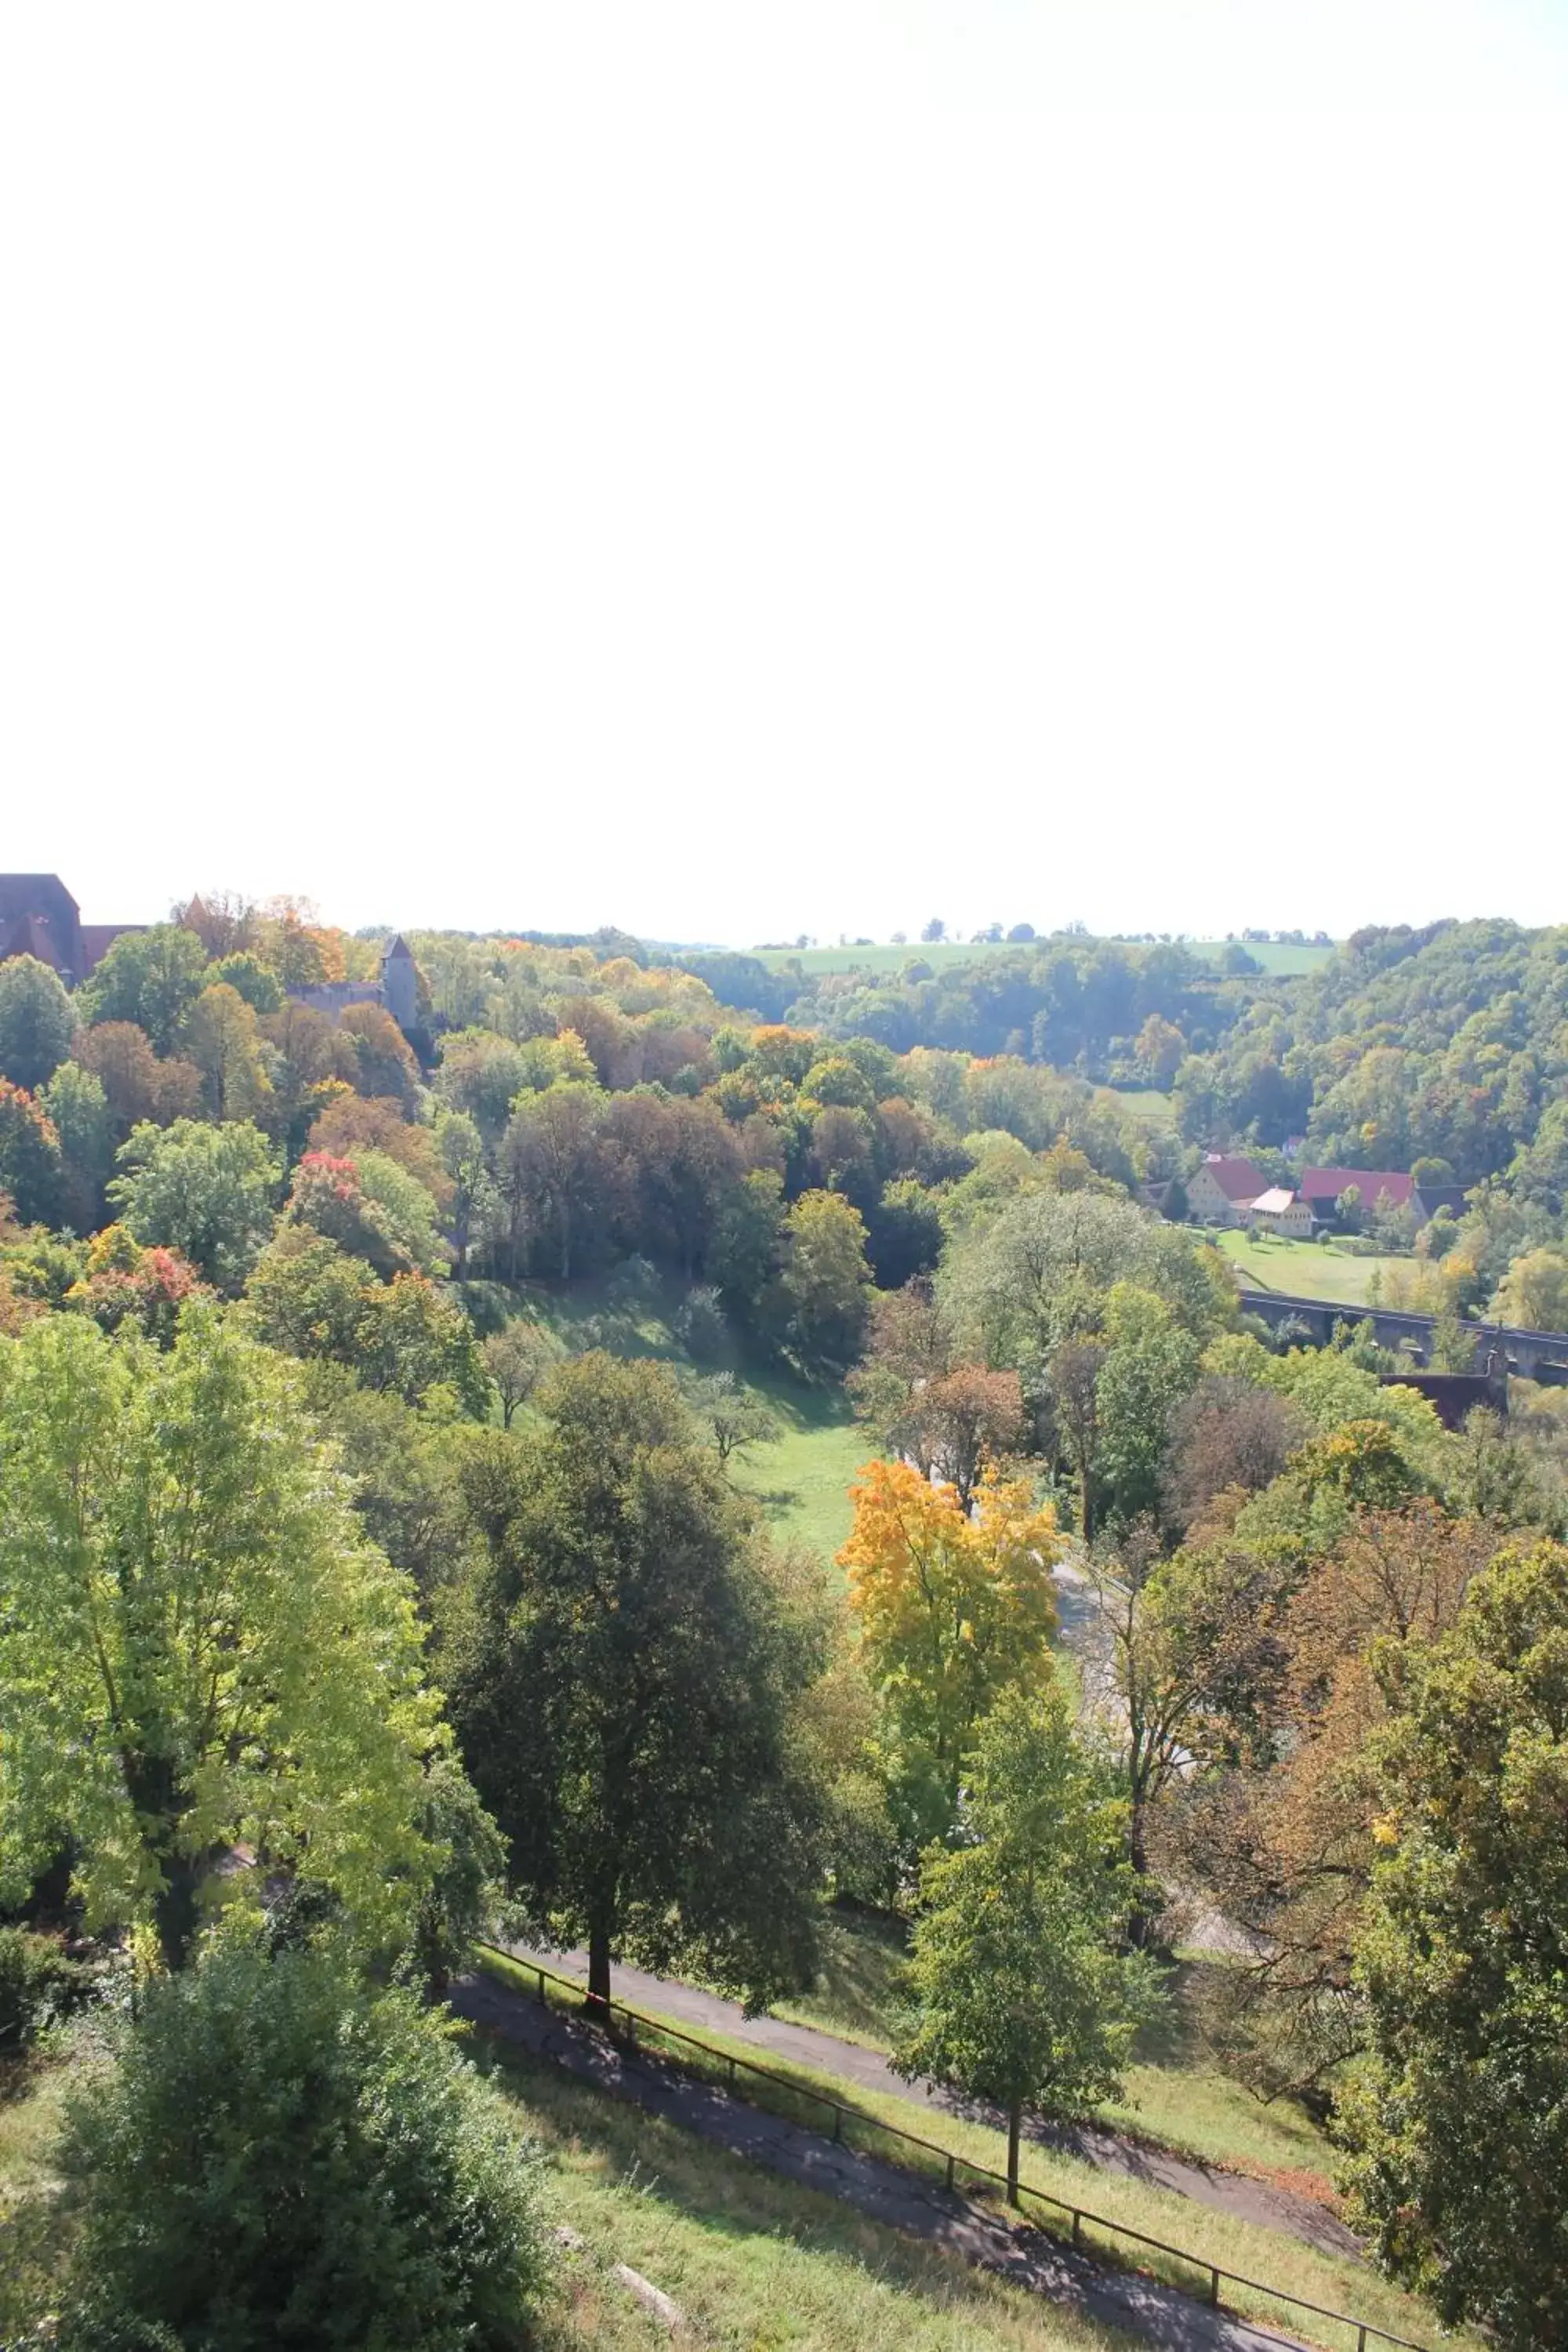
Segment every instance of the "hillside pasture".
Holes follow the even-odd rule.
[[[842,1391],[804,1383],[775,1364],[760,1364],[732,1341],[713,1360],[696,1360],[679,1335],[679,1318],[689,1286],[668,1279],[634,1302],[618,1298],[612,1284],[595,1280],[564,1286],[531,1282],[519,1287],[514,1303],[550,1330],[565,1354],[599,1347],[616,1356],[662,1360],[685,1380],[726,1370],[772,1412],[778,1434],[731,1459],[734,1485],[758,1500],[768,1524],[781,1538],[806,1545],[829,1562],[849,1535],[852,1516],[847,1489],[858,1468],[875,1453],[875,1445],[853,1418]]]

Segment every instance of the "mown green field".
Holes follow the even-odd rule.
[[[660,1360],[687,1379],[725,1369],[769,1408],[778,1434],[731,1459],[731,1472],[736,1485],[760,1500],[769,1523],[783,1538],[808,1545],[829,1561],[848,1536],[852,1515],[847,1491],[857,1472],[876,1449],[855,1421],[841,1391],[806,1385],[772,1366],[758,1366],[732,1345],[713,1361],[698,1362],[682,1344],[675,1326],[687,1286],[669,1281],[633,1307],[618,1307],[605,1283],[591,1282],[569,1286],[522,1285],[515,1301],[553,1332],[564,1351],[599,1346],[616,1355]]]
[[[770,970],[780,971],[795,962],[806,975],[826,975],[856,970],[894,973],[912,960],[925,961],[933,971],[988,956],[1024,950],[1032,943],[968,942],[950,940],[938,942],[875,943],[868,946],[821,946],[802,950],[761,947],[749,950]],[[1246,950],[1270,976],[1297,976],[1317,970],[1334,951],[1333,947],[1289,946],[1274,943],[1249,943]],[[1221,940],[1189,940],[1180,943],[1217,968],[1227,942]]]
[[[1391,1256],[1355,1255],[1337,1248],[1333,1244],[1300,1241],[1224,1230],[1212,1238],[1249,1285],[1334,1304],[1367,1307],[1373,1276],[1399,1261]]]
[[[1152,1127],[1170,1129],[1175,1124],[1172,1095],[1154,1088],[1107,1087],[1100,1090],[1102,1096],[1121,1109]]]

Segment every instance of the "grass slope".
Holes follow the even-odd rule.
[[[552,2221],[576,2231],[586,2244],[563,2255],[533,2341],[536,2352],[646,2352],[669,2336],[612,2274],[625,2263],[675,2298],[692,2322],[691,2339],[738,2352],[1120,2352],[1128,2341],[849,2213],[832,2200],[782,2182],[514,2051],[477,2039],[471,2053],[513,2104],[518,2128],[542,2150]],[[56,2221],[49,2158],[68,2071],[60,2067],[35,2073],[16,2096],[0,2096],[0,2342],[11,2342],[39,2311],[58,2305],[65,2238]]]
[[[1199,1957],[1184,1962],[1174,1973],[1168,2020],[1145,2036],[1126,2075],[1126,2097],[1096,2109],[1097,2119],[1206,2161],[1326,2187],[1332,2156],[1325,2137],[1303,2109],[1287,2098],[1265,2105],[1211,2063],[1198,2025],[1202,1993],[1208,1972],[1225,1963]],[[774,2003],[774,2014],[884,2051],[893,2046],[900,2026],[900,1969],[907,1941],[901,1922],[837,1906],[826,1916],[820,1971],[811,1990]]]
[[[517,1296],[525,1311],[547,1326],[565,1350],[601,1347],[616,1355],[656,1359],[685,1376],[726,1370],[768,1406],[777,1424],[779,1435],[731,1460],[734,1483],[759,1499],[769,1523],[781,1537],[806,1544],[829,1561],[848,1536],[852,1515],[847,1494],[849,1483],[876,1449],[855,1422],[841,1391],[808,1386],[773,1366],[759,1366],[733,1349],[715,1361],[696,1363],[676,1333],[675,1319],[687,1293],[686,1286],[671,1280],[634,1308],[618,1307],[604,1282],[523,1286]]]
[[[1099,2169],[1032,2142],[1026,2147],[1021,2176],[1026,2186],[1184,2250],[1190,2263],[1143,2248],[1137,2265],[1190,2292],[1206,2290],[1201,2270],[1212,2263],[1259,2286],[1227,2285],[1225,2299],[1231,2308],[1265,2322],[1302,2333],[1303,2316],[1262,2289],[1273,2287],[1419,2344],[1436,2342],[1436,2325],[1424,2306],[1360,2263],[1319,2253],[1282,2232],[1220,2212],[1137,2179]],[[940,2177],[943,2159],[899,2142],[879,2126],[904,2131],[997,2173],[1005,2169],[1005,2135],[899,2095],[883,2094],[770,2054],[764,2061],[774,2079],[742,2074],[738,2095],[816,2131],[829,2128],[824,2108],[809,2094],[826,2093],[852,2113],[844,2137],[861,2152]],[[1310,2324],[1312,2338],[1334,2352],[1354,2352],[1356,2329],[1319,2318]],[[684,2068],[723,2084],[727,2077],[722,2057],[705,2060],[686,2042],[670,2045]],[[747,2044],[710,2032],[701,2038],[720,2052],[755,2061],[758,2053]],[[1112,2257],[1117,2242],[1087,2226],[1083,2234],[1088,2250]],[[527,1974],[487,1955],[487,1969],[526,1986]],[[1460,2332],[1448,2340],[1479,2352],[1477,2340]],[[638,2042],[655,2047],[656,2029],[642,2027]],[[1131,2260],[1131,2249],[1121,2241],[1121,2259]],[[1051,2221],[1033,2208],[1029,2218]],[[568,2000],[556,1988],[552,2000]],[[973,2193],[979,2184],[961,2181]]]
[[[562,2220],[587,2242],[560,2263],[556,2295],[538,2336],[538,2352],[636,2352],[669,2338],[612,2275],[616,2263],[626,2263],[674,2299],[689,2317],[692,2339],[743,2352],[1110,2352],[1128,2341],[854,2215],[833,2200],[782,2181],[509,2047],[480,2044],[481,2059],[518,2104],[519,2124],[544,2150],[552,2200]]]
[[[1358,1255],[1342,1251],[1333,1244],[1292,1240],[1226,1229],[1212,1236],[1248,1285],[1334,1304],[1366,1307],[1373,1277],[1380,1270],[1401,1262],[1391,1256]]]

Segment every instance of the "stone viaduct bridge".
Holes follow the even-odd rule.
[[[1305,1327],[1314,1345],[1329,1345],[1336,1325],[1371,1320],[1380,1346],[1415,1354],[1423,1366],[1430,1361],[1434,1318],[1426,1315],[1373,1307],[1360,1307],[1295,1297],[1276,1291],[1244,1287],[1239,1291],[1244,1310],[1278,1328],[1285,1323]],[[1568,1334],[1543,1332],[1488,1323],[1475,1326],[1477,1373],[1510,1374],[1552,1385],[1568,1384]]]

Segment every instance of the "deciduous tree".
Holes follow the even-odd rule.
[[[30,955],[19,955],[0,963],[0,1076],[30,1093],[37,1093],[68,1055],[78,1019],[68,992],[54,971]]]
[[[404,1990],[377,1992],[357,1983],[332,1952],[231,1941],[185,1977],[155,1989],[116,2069],[100,2069],[73,2106],[63,2158],[84,2222],[76,2292],[59,2326],[65,2352],[94,2352],[105,2344],[198,2344],[216,2352],[297,2342],[333,2352],[395,2344],[401,2352],[458,2352],[476,2345],[520,2344],[546,2266],[533,2169],[504,2102],[455,2052],[452,2023]]]
[[[1056,1621],[1050,1567],[1057,1548],[1050,1510],[1036,1508],[1029,1483],[987,1476],[979,1486],[973,1517],[950,1488],[934,1486],[908,1464],[876,1461],[866,1466],[851,1491],[855,1517],[852,1537],[840,1552],[869,1671],[916,1761],[934,1781],[940,1818],[927,1823],[931,1833],[947,1826],[979,1721],[1009,1684],[1037,1685],[1050,1672],[1048,1641]]]
[[[1154,1980],[1142,1958],[1118,1948],[1136,1891],[1123,1853],[1123,1806],[1074,1738],[1067,1697],[1051,1677],[1037,1688],[1005,1692],[981,1731],[964,1807],[968,1842],[955,1851],[931,1850],[923,1864],[910,1971],[917,2020],[894,2058],[900,2073],[931,2079],[996,2102],[1006,2113],[1008,2196],[1017,2203],[1021,2118],[1029,2105],[1067,2113],[1118,2094],[1138,2028],[1159,2005]]]
[[[818,1191],[805,1192],[785,1214],[783,1228],[784,1262],[779,1280],[787,1340],[804,1365],[815,1370],[842,1370],[856,1360],[863,1339],[870,1275],[866,1257],[864,1223],[856,1208],[836,1194]]]
[[[132,1235],[143,1245],[174,1247],[222,1291],[237,1292],[269,1235],[280,1168],[265,1136],[248,1122],[215,1127],[182,1118],[165,1130],[148,1124],[136,1127],[117,1157],[122,1171],[107,1189]]]
[[[86,1316],[47,1316],[0,1348],[0,1466],[7,1504],[0,1536],[0,1874],[16,1896],[39,1865],[68,1843],[92,1921],[153,1925],[168,1966],[184,1965],[227,1851],[243,1841],[268,1867],[302,1867],[333,1885],[369,1934],[385,1933],[415,1899],[422,1847],[414,1826],[422,1759],[437,1736],[409,1590],[363,1539],[289,1388],[288,1369],[205,1309],[190,1307],[169,1355],[108,1339]]]
[[[1548,1543],[1503,1552],[1472,1585],[1456,1627],[1437,1642],[1388,1647],[1372,1661],[1391,1718],[1377,1742],[1370,1915],[1357,1968],[1371,2021],[1372,2059],[1346,2107],[1354,2211],[1374,2231],[1380,2258],[1401,2277],[1432,2294],[1445,2319],[1479,2321],[1510,2352],[1550,2352],[1561,2342],[1568,2290],[1562,2185],[1568,2173],[1568,1876],[1563,1828],[1568,1818],[1568,1549]]]
[[[208,955],[198,936],[178,923],[169,923],[122,932],[113,940],[78,997],[83,1015],[89,1023],[125,1022],[142,1028],[158,1055],[173,1053],[183,1019],[203,987]]]
[[[592,1994],[608,1999],[612,1956],[619,1950],[657,1969],[685,1962],[754,1999],[780,1990],[809,1958],[818,1807],[792,1727],[792,1709],[822,1664],[822,1622],[802,1612],[770,1574],[742,1506],[695,1433],[668,1371],[590,1353],[563,1365],[538,1392],[546,1427],[525,1443],[496,1435],[468,1473],[475,1513],[489,1545],[486,1569],[451,1595],[444,1666],[464,1755],[476,1785],[510,1842],[513,1887],[544,1933],[588,1942]]]

